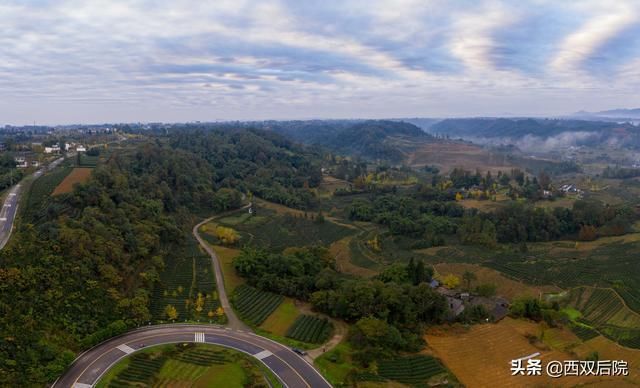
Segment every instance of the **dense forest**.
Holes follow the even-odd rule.
[[[0,370],[0,386],[41,386],[56,379],[73,359],[78,351],[129,328],[145,323],[150,319],[149,298],[160,272],[168,260],[185,246],[187,233],[198,214],[209,214],[240,206],[241,194],[235,187],[270,196],[266,189],[273,189],[284,204],[306,206],[305,186],[317,184],[318,176],[312,159],[278,135],[252,131],[238,131],[233,133],[201,132],[162,138],[114,153],[107,163],[96,168],[89,181],[76,187],[73,192],[49,198],[37,217],[37,224],[22,223],[0,256],[0,357],[4,364]]]
[[[246,248],[233,262],[238,274],[248,279],[249,283],[261,289],[274,292],[309,301],[316,310],[355,324],[350,335],[352,343],[357,350],[356,356],[363,365],[372,360],[390,357],[400,351],[417,351],[423,346],[421,336],[426,324],[439,323],[445,320],[448,309],[444,298],[428,285],[434,270],[421,262],[395,265],[374,279],[350,278],[336,272],[333,261],[324,248],[309,247],[284,253],[276,253]],[[373,325],[382,331],[370,333],[363,328]]]

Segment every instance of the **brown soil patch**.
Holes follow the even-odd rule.
[[[62,194],[72,192],[74,184],[78,183],[82,183],[88,180],[90,176],[93,169],[91,168],[74,168],[65,178],[54,190],[51,195],[55,195]]]
[[[543,372],[542,376],[511,376],[511,360],[541,352],[536,358],[541,359],[543,366],[553,360],[565,360],[576,359],[576,356],[543,346],[535,346],[522,334],[539,332],[538,324],[522,321],[517,321],[507,317],[496,324],[473,325],[468,331],[455,332],[455,334],[445,333],[441,335],[426,334],[426,341],[435,353],[464,385],[468,387],[565,387],[583,384],[592,384],[599,386],[620,386],[625,383],[625,378],[617,377],[572,376],[553,379]],[[621,359],[620,355],[612,355],[612,359]]]

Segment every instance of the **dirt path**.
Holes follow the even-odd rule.
[[[206,219],[194,226],[192,231],[194,236],[205,251],[208,253],[212,260],[216,281],[216,285],[221,306],[224,310],[228,320],[228,326],[236,330],[252,331],[251,329],[242,322],[236,315],[229,302],[227,294],[224,285],[224,277],[222,271],[220,262],[215,252],[211,247],[200,235],[198,230],[201,226],[215,218],[222,216],[219,214],[217,215]],[[251,207],[250,203],[242,208]]]
[[[324,353],[333,349],[345,338],[348,332],[348,326],[345,322],[337,320],[331,317],[321,314],[312,311],[309,305],[305,303],[296,302],[296,307],[302,314],[313,315],[317,315],[327,319],[334,325],[334,332],[332,337],[320,347],[314,349],[308,350],[306,358],[311,362]]]

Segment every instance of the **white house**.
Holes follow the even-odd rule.
[[[60,151],[60,146],[57,144],[56,144],[49,147],[45,147],[44,152],[47,153],[59,153]]]
[[[16,167],[19,168],[27,168],[28,166],[28,164],[25,158],[23,157],[15,157]]]

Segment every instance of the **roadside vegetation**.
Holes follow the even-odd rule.
[[[154,347],[137,352],[119,362],[109,370],[96,386],[100,388],[117,387],[135,387],[139,386],[154,387],[180,386],[207,387],[221,386],[230,387],[262,387],[267,386],[278,387],[282,386],[272,372],[257,360],[240,352],[212,345],[179,344]]]

